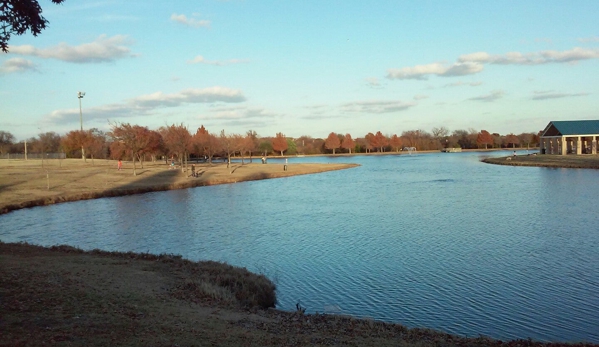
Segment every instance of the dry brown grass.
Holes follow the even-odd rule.
[[[356,319],[344,316],[320,315],[307,315],[270,309],[264,310],[257,308],[270,305],[274,297],[274,285],[263,276],[251,274],[245,270],[214,262],[191,262],[178,256],[92,251],[86,252],[67,246],[47,248],[23,244],[0,243],[0,346],[355,346],[561,346],[565,344],[545,344],[524,340],[503,342],[482,337],[468,338],[451,335],[427,329],[409,329],[401,325],[385,323],[369,319]],[[254,291],[267,293],[266,302],[261,294],[251,295]]]
[[[578,168],[599,169],[599,155],[530,155],[524,156],[513,156],[493,158],[487,158],[483,160],[483,162],[501,165],[520,166],[548,167],[559,168]]]
[[[255,159],[253,164],[233,164],[229,169],[225,163],[195,165],[200,177],[189,177],[190,172],[182,172],[182,170],[172,170],[163,162],[145,163],[142,170],[137,163],[137,176],[133,176],[133,164],[125,162],[122,171],[116,171],[116,161],[98,160],[84,162],[80,159],[66,159],[64,160],[45,160],[42,168],[42,160],[0,160],[0,214],[16,209],[62,202],[132,194],[218,184],[233,183],[244,181],[284,177],[350,168],[357,165],[351,164],[288,164],[288,171],[283,171],[283,164],[258,164]]]

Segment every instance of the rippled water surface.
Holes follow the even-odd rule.
[[[402,323],[411,327],[428,327],[462,335],[486,335],[501,339],[528,338],[550,341],[589,341],[599,343],[599,170],[533,168],[498,166],[480,163],[478,153],[456,153],[342,158],[294,158],[289,162],[355,162],[362,165],[357,168],[320,174],[62,204],[17,211],[0,217],[0,240],[7,242],[25,241],[43,245],[67,244],[87,249],[176,253],[195,260],[207,259],[224,261],[266,274],[278,284],[279,308],[292,310],[298,300],[312,312],[336,305],[342,313]],[[269,160],[269,165],[281,165],[275,160]]]

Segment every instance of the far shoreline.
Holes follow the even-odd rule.
[[[66,202],[141,194],[145,193],[234,183],[319,173],[357,167],[359,164],[337,163],[317,164],[313,163],[299,164],[284,164],[232,163],[229,169],[226,163],[203,164],[194,164],[199,177],[190,177],[192,163],[187,166],[187,172],[179,166],[172,170],[163,161],[144,163],[144,169],[137,164],[137,175],[133,176],[132,163],[126,161],[122,171],[117,170],[116,161],[108,160],[88,160],[84,162],[80,159],[46,160],[42,167],[42,160],[16,160],[0,162],[0,215],[21,209]]]
[[[551,155],[546,154],[542,155],[522,155],[488,158],[483,159],[481,162],[498,165],[535,167],[554,168],[592,169],[599,169],[599,155]]]

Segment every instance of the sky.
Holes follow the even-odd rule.
[[[0,53],[0,130],[10,131],[19,141],[50,130],[62,134],[80,128],[80,100],[84,129],[110,130],[110,124],[131,123],[155,129],[170,124],[185,124],[193,134],[203,124],[209,132],[243,133],[252,129],[262,136],[275,136],[279,131],[290,137],[326,137],[330,132],[351,134],[355,138],[379,131],[387,135],[400,134],[404,131],[445,126],[450,130],[471,129],[502,133],[539,132],[552,120],[599,119],[599,4],[595,1],[457,1],[337,1],[309,0],[299,1],[215,0],[193,1],[93,1],[67,0],[61,5],[39,0],[49,27],[37,37],[27,34],[10,38],[8,54]],[[81,100],[77,92],[86,92]]]

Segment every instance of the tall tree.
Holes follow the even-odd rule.
[[[325,148],[330,149],[328,150],[333,150],[333,155],[335,155],[335,151],[340,147],[341,143],[338,136],[333,132],[331,132],[328,137],[325,141]]]
[[[15,138],[12,133],[4,131],[0,131],[0,154],[4,154],[8,152],[10,148],[14,143],[15,142]]]
[[[206,156],[209,163],[212,164],[212,157],[216,151],[218,147],[218,141],[215,136],[207,131],[203,125],[196,131],[193,137],[192,142],[195,146],[201,149],[202,154]]]
[[[482,131],[478,133],[476,141],[477,145],[480,146],[484,145],[486,150],[488,147],[488,145],[493,145],[493,137],[489,132],[485,130],[480,130]]]
[[[184,165],[187,166],[187,155],[192,146],[191,135],[188,130],[183,124],[177,125],[173,125],[175,124],[161,128],[164,130],[162,132],[165,146],[171,154],[176,155],[180,162],[182,172],[186,171],[185,170]]]
[[[348,151],[351,155],[353,149],[355,148],[355,143],[350,134],[348,132],[344,137],[344,138],[341,144],[341,148],[348,150]]]
[[[506,147],[510,145],[511,144],[513,149],[514,147],[520,143],[520,141],[518,137],[512,133],[506,135],[505,139]]]
[[[8,42],[12,35],[21,35],[29,30],[35,37],[45,29],[48,22],[41,14],[42,10],[37,0],[1,0],[0,5],[0,46],[3,52],[8,53]],[[57,5],[65,1],[64,0],[50,0]]]
[[[280,133],[277,133],[275,138],[272,141],[272,147],[274,151],[280,152],[281,156],[283,156],[283,152],[287,150],[288,148],[288,144],[285,135],[279,132]]]
[[[370,153],[368,152],[377,146],[375,146],[376,143],[375,136],[373,133],[369,132],[369,133],[365,135],[364,140],[365,138],[366,148],[366,153]]]
[[[77,153],[80,155],[82,149],[87,151],[92,141],[91,135],[90,131],[74,130],[68,132],[62,139],[62,145],[64,150],[70,154]],[[84,161],[86,161],[86,157],[84,157]]]
[[[258,146],[258,136],[257,132],[252,130],[248,130],[244,139],[244,143],[243,146],[245,150],[249,153],[250,161],[251,164],[252,162],[252,154],[257,150]]]
[[[387,146],[389,141],[388,141],[387,137],[382,134],[379,130],[374,136],[373,140],[374,140],[372,143],[373,147],[381,149],[380,150],[380,152],[384,152],[384,147],[386,147]]]
[[[395,149],[396,152],[400,152],[399,151],[402,147],[403,143],[402,139],[395,134],[391,137],[391,138],[389,142],[390,146]]]
[[[138,153],[147,145],[147,140],[148,139],[136,136],[139,134],[143,134],[147,128],[142,126],[134,125],[133,126],[128,123],[115,123],[111,125],[111,130],[108,135],[113,139],[113,143],[120,143],[114,146],[115,151],[120,150],[122,154],[131,156],[133,164],[133,175],[136,176],[136,166],[135,164]],[[111,152],[113,149],[113,145],[111,145]]]

